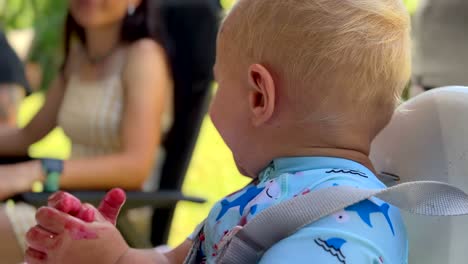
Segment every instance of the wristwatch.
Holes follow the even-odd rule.
[[[63,160],[55,159],[41,159],[41,162],[44,173],[46,176],[46,178],[44,182],[44,191],[49,192],[55,192],[59,190],[60,177],[63,171]]]

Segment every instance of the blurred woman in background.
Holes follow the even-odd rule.
[[[163,44],[163,25],[158,21],[157,0],[69,0],[69,8],[65,30],[65,58],[61,72],[48,90],[44,106],[24,129],[0,129],[0,156],[26,156],[29,146],[42,138],[56,126],[62,127],[72,143],[71,159],[66,161],[51,159],[34,160],[13,165],[0,166],[0,201],[19,193],[30,191],[34,182],[41,181],[47,190],[53,191],[59,188],[68,189],[107,189],[120,186],[125,189],[140,189],[151,173],[162,136],[170,125],[172,85],[166,53]],[[26,230],[35,223],[34,218],[35,208],[25,204],[17,204],[13,207],[1,207],[0,215],[0,255],[5,263],[16,263],[21,261],[24,248],[24,237]],[[12,243],[16,239],[19,243]]]

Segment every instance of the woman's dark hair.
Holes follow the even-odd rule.
[[[131,43],[143,38],[150,38],[157,42],[162,46],[167,49],[166,37],[166,33],[161,14],[160,13],[160,3],[156,0],[142,0],[139,6],[135,9],[134,13],[125,17],[122,26],[120,38],[120,41],[124,43]],[[73,38],[76,36],[83,46],[86,46],[86,37],[84,28],[78,24],[70,13],[70,11],[68,11],[65,24],[64,47],[64,60],[62,66],[62,71],[64,71],[71,49]]]

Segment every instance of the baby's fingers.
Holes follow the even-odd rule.
[[[58,210],[76,217],[86,222],[93,222],[96,209],[88,204],[82,204],[80,200],[72,195],[68,193],[64,192],[57,192],[50,197],[48,201],[48,206],[52,207]]]
[[[73,216],[64,213],[59,211],[54,208],[48,207],[41,207],[36,214],[36,220],[39,226],[48,231],[56,234],[60,236],[64,233],[67,233],[73,240],[92,239],[97,238],[97,234],[93,228],[91,223],[87,223]],[[105,221],[103,218],[101,221]]]
[[[46,264],[47,262],[47,254],[44,253],[31,248],[28,248],[25,253],[25,262],[28,264]]]
[[[81,203],[79,199],[68,193],[64,192],[57,192],[48,198],[48,206],[52,207],[56,209],[65,213],[67,213],[74,216],[79,213],[79,212],[81,208]]]
[[[79,220],[69,215],[59,211],[57,209],[49,207],[42,207],[37,210],[36,216],[36,220],[39,225],[50,232],[57,234],[60,234],[65,231],[67,225],[72,222],[79,221]]]
[[[82,204],[82,205],[79,212],[76,215],[76,217],[86,222],[90,223],[94,221],[97,214],[97,209],[92,206],[93,205],[87,204]]]
[[[27,232],[26,236],[26,240],[29,247],[38,251],[43,252],[47,252],[56,248],[59,244],[62,236],[59,236],[53,233],[46,230],[40,226],[36,225],[36,226],[32,228]]]
[[[125,192],[122,189],[116,188],[108,192],[102,201],[98,209],[101,214],[110,222],[115,225],[119,214],[120,210],[125,202],[126,198]]]

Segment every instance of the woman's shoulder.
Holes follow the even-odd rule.
[[[126,82],[142,81],[143,79],[147,81],[155,81],[151,78],[159,79],[169,75],[169,66],[166,53],[162,46],[154,40],[145,38],[134,42],[127,46],[126,59],[123,70],[123,80]]]
[[[166,53],[162,45],[155,41],[149,38],[144,38],[131,43],[128,47],[128,48],[129,59],[145,59],[145,60],[150,58],[154,59],[156,56],[159,57],[163,56],[164,58],[166,55]]]
[[[145,38],[134,42],[127,47],[127,55],[126,64],[124,68],[124,72],[132,75],[136,72],[145,72],[150,69],[153,71],[162,67],[166,68],[168,64],[166,63],[168,62],[166,53],[163,47],[158,43],[151,39]]]

